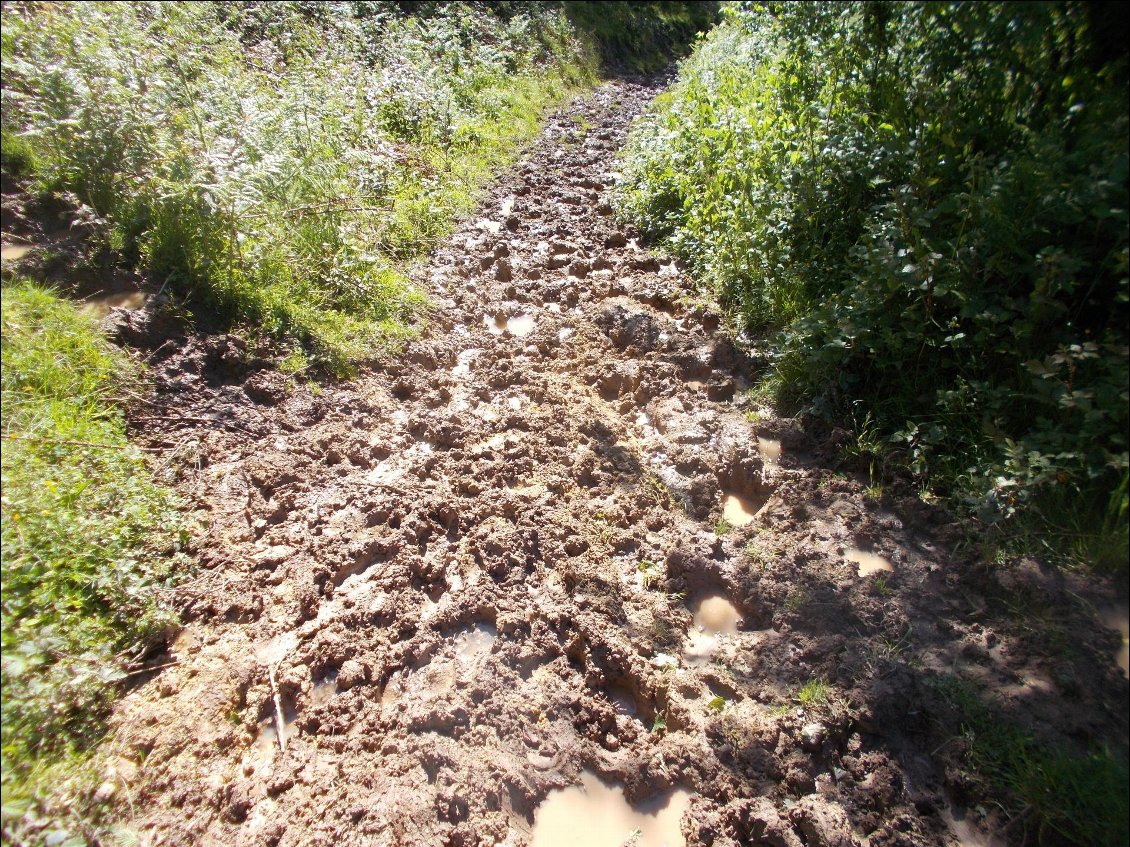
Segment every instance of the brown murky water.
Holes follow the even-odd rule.
[[[875,553],[855,548],[848,548],[844,554],[847,561],[857,565],[857,574],[861,577],[878,572],[894,572],[894,566],[888,559]]]
[[[137,309],[143,307],[151,296],[145,292],[133,291],[119,292],[89,298],[77,306],[80,312],[99,318],[106,316],[114,308]]]
[[[685,847],[685,840],[680,831],[680,821],[689,805],[690,796],[685,790],[678,789],[633,808],[626,800],[621,788],[607,784],[590,771],[583,771],[581,785],[552,792],[536,811],[531,843],[533,847],[618,847],[627,843],[642,847]]]
[[[751,499],[734,493],[728,493],[723,496],[723,516],[726,521],[733,526],[743,526],[753,521],[760,505]]]
[[[765,468],[769,469],[776,468],[779,464],[782,451],[780,440],[758,437],[758,445],[760,454]]]
[[[34,245],[26,244],[3,244],[0,248],[0,260],[7,261],[17,261],[22,258],[34,249]]]
[[[336,684],[336,673],[331,673],[318,682],[314,683],[311,694],[311,701],[313,706],[321,706],[330,702],[337,693]]]
[[[484,314],[483,323],[491,334],[498,335],[508,332],[519,337],[524,337],[534,330],[535,322],[534,315],[521,314],[509,318],[504,314],[500,313],[493,316]]]
[[[480,623],[456,636],[456,657],[465,662],[472,662],[489,653],[497,636],[497,630],[492,624]]]
[[[972,821],[967,810],[955,807],[943,809],[941,815],[956,842],[957,847],[1007,847],[1004,838],[981,830]]]
[[[1113,606],[1099,611],[1099,617],[1104,625],[1119,632],[1121,636],[1121,645],[1117,655],[1117,662],[1124,675],[1130,676],[1130,636],[1130,609],[1126,606]]]
[[[720,638],[737,635],[741,615],[733,604],[722,596],[712,596],[703,599],[698,605],[694,614],[693,627],[688,636],[683,655],[688,664],[699,665],[708,662],[718,649]]]

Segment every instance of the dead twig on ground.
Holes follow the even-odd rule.
[[[268,674],[275,710],[275,717],[277,737],[281,752],[285,754],[286,750],[285,725],[279,692],[275,677],[274,667],[268,664]]]

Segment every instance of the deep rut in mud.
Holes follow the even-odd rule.
[[[123,814],[150,844],[472,845],[573,843],[538,822],[590,819],[584,799],[637,805],[606,815],[608,844],[621,845],[640,824],[642,846],[666,837],[692,845],[770,844],[778,847],[955,843],[949,804],[965,802],[952,747],[937,751],[939,700],[929,679],[957,670],[980,679],[1056,738],[1126,737],[1126,684],[1111,660],[1114,636],[1077,612],[1070,661],[1034,649],[993,601],[997,583],[972,559],[953,553],[953,526],[912,494],[867,499],[860,482],[822,468],[820,446],[795,425],[753,405],[744,392],[758,363],[725,335],[717,311],[695,299],[689,279],[615,223],[605,197],[629,123],[656,91],[653,86],[617,81],[553,117],[539,141],[466,226],[438,251],[418,281],[436,304],[429,331],[402,358],[320,394],[292,385],[235,337],[168,336],[146,312],[119,315],[119,337],[152,350],[160,403],[174,420],[150,414],[138,437],[191,450],[193,459],[175,471],[182,491],[199,507],[201,574],[177,593],[187,625],[119,707],[104,757]],[[1009,575],[1009,590],[1051,605],[1075,590],[1034,568]],[[553,793],[584,781],[585,796]]]

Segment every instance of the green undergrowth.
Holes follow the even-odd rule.
[[[81,778],[81,763],[104,730],[104,721],[129,664],[162,638],[176,619],[161,594],[185,573],[186,558],[177,551],[183,539],[180,515],[172,493],[155,484],[142,453],[128,444],[120,411],[113,406],[112,394],[138,378],[132,361],[101,337],[93,320],[48,290],[23,282],[5,283],[2,293],[2,523],[2,772],[4,841],[33,842],[59,830],[59,822],[34,835],[19,828],[63,779]]]
[[[418,4],[414,13],[393,2],[175,3],[5,3],[2,12],[4,160],[33,173],[37,191],[67,193],[97,221],[108,244],[159,286],[188,300],[201,317],[232,323],[287,341],[300,354],[344,373],[365,356],[411,337],[426,313],[426,301],[405,274],[474,204],[480,186],[515,157],[519,145],[533,135],[545,110],[595,82],[596,57],[582,45],[561,8],[540,4]]]
[[[959,733],[965,744],[965,763],[981,778],[1010,797],[1013,822],[1009,830],[1018,843],[1080,847],[1095,845],[1126,845],[1130,836],[1130,775],[1126,762],[1104,749],[1081,755],[1047,747],[985,698],[972,683],[956,675],[937,679],[935,688],[954,712]]]
[[[589,36],[595,43],[604,66],[609,69],[640,73],[654,72],[665,68],[675,59],[687,55],[699,34],[707,31],[718,21],[721,4],[716,2],[678,2],[674,0],[654,0],[650,2],[625,2],[621,0],[599,0],[595,2],[577,1],[563,3],[566,14],[579,31]]]
[[[925,490],[951,497],[979,522],[997,524],[1014,543],[1020,535],[1066,560],[1125,570],[1127,533],[1128,327],[1128,171],[1127,58],[1113,6],[1077,3],[816,3],[740,3],[681,66],[678,79],[635,128],[626,154],[617,202],[622,214],[685,258],[727,309],[736,332],[764,338],[772,363],[758,391],[787,411],[805,408],[855,431],[858,442],[848,452],[866,468],[912,473]]]

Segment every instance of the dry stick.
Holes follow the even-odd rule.
[[[285,726],[281,704],[281,700],[275,678],[274,667],[268,664],[268,670],[269,680],[272,692],[275,709],[277,737],[281,751],[286,753]]]
[[[184,446],[193,436],[189,435],[176,444],[158,467],[152,472],[155,477],[168,466],[176,456],[182,446]]]
[[[180,660],[179,659],[163,664],[141,668],[125,673],[126,678],[147,673],[159,670],[179,664]]]
[[[177,415],[134,415],[131,419],[141,421],[168,421],[174,423],[203,424],[218,425],[223,428],[239,430],[253,436],[253,431],[243,424],[236,420],[229,420]]]

